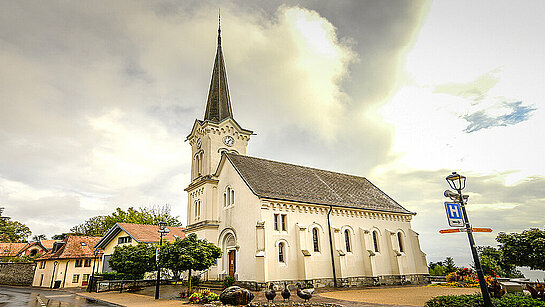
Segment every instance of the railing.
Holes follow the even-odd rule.
[[[95,285],[93,285],[93,292],[97,292],[118,291],[122,292],[125,291],[135,291],[145,287],[152,286],[156,285],[156,280],[95,280]],[[160,284],[170,284],[177,281],[173,280],[160,280]]]

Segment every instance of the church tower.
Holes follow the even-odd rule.
[[[218,207],[219,192],[217,190],[218,179],[215,175],[221,156],[223,152],[245,155],[248,142],[253,132],[242,128],[235,120],[233,116],[225,66],[221,43],[221,28],[219,25],[218,29],[217,48],[206,106],[203,120],[196,120],[187,139],[192,149],[191,183],[184,191],[188,191],[187,232],[196,232],[199,237],[208,239],[213,242],[217,235],[217,229],[219,224]]]

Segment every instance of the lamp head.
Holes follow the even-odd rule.
[[[456,173],[457,172],[452,172],[452,174],[446,177],[446,179],[452,189],[459,191],[463,190],[465,187],[465,185],[466,177]]]
[[[162,221],[158,223],[161,230],[162,230],[166,227],[167,223],[163,221]]]

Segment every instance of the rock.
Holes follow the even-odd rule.
[[[236,306],[241,305],[246,305],[250,303],[254,298],[254,294],[248,290],[237,286],[232,286],[227,288],[221,293],[219,298],[222,303],[226,305],[228,304]]]

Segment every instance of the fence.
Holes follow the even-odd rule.
[[[134,291],[142,289],[142,288],[156,285],[157,280],[98,280],[96,279],[90,283],[92,283],[90,288],[92,292],[96,292],[119,291],[121,292],[126,291]],[[160,284],[171,284],[177,282],[174,280],[160,280]]]

